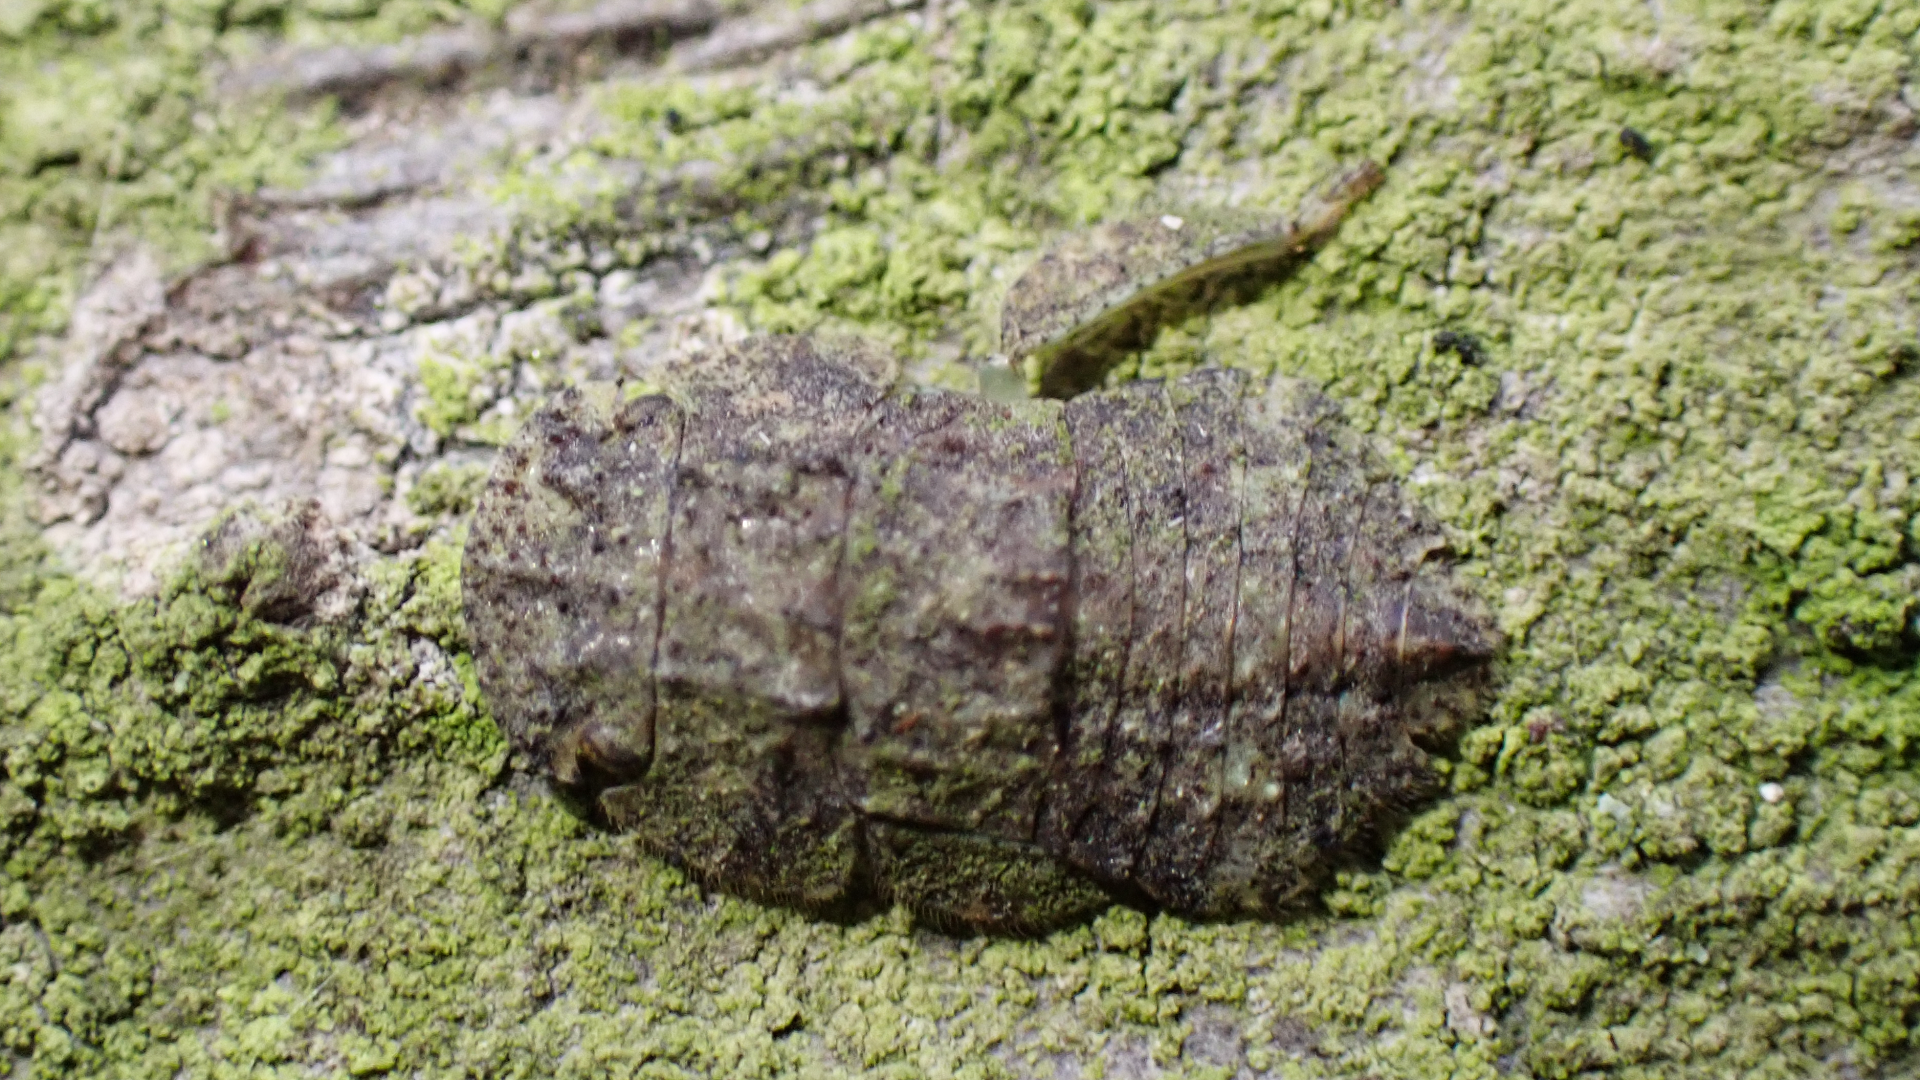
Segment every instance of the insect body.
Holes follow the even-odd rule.
[[[627,398],[610,384],[566,391],[538,412],[503,453],[473,521],[465,562],[466,608],[483,690],[512,741],[606,818],[704,880],[750,896],[821,910],[892,898],[937,921],[989,928],[1038,928],[1078,917],[1117,898],[1207,917],[1274,913],[1430,786],[1422,742],[1446,736],[1477,707],[1493,637],[1451,590],[1433,533],[1314,395],[1284,382],[1262,389],[1225,370],[1049,401],[1003,402],[894,384],[888,361],[863,347],[795,338],[758,339],[667,393]]]

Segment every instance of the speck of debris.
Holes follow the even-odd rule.
[[[1433,341],[1433,347],[1436,354],[1451,352],[1458,356],[1462,362],[1469,365],[1478,366],[1486,362],[1487,356],[1484,345],[1476,335],[1464,331],[1442,330],[1435,334]]]
[[[1634,157],[1644,162],[1651,162],[1655,152],[1653,145],[1642,133],[1631,127],[1622,127],[1618,135],[1618,139],[1623,148]]]

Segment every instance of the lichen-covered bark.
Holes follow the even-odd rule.
[[[237,77],[276,49],[393,42],[466,17],[447,4],[96,5],[67,0],[0,14],[0,195],[10,506],[1,558],[0,1041],[37,1075],[458,1074],[1156,1075],[1898,1075],[1910,1069],[1919,1001],[1913,613],[1917,446],[1912,73],[1920,10],[1865,2],[1266,4],[925,3],[739,70],[687,75],[607,38],[468,73],[386,64],[343,114],[274,105]],[[584,376],[649,376],[652,359],[752,330],[859,328],[905,351],[916,380],[963,384],[996,343],[1004,288],[1065,229],[1183,201],[1289,211],[1321,177],[1359,156],[1381,161],[1388,179],[1297,274],[1249,302],[1165,331],[1113,379],[1216,363],[1304,377],[1333,398],[1447,532],[1509,638],[1500,699],[1449,755],[1449,797],[1382,840],[1382,860],[1345,869],[1300,920],[1196,925],[1121,908],[1041,941],[951,940],[889,914],[844,926],[702,894],[620,837],[596,833],[523,779],[475,703],[458,607],[458,531],[491,450],[551,387]],[[339,526],[341,608],[244,600],[301,593],[274,575],[331,563],[273,550],[321,526],[236,525],[210,563],[191,541],[246,498],[306,501]],[[470,12],[504,41],[502,12]]]

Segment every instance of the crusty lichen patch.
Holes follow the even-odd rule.
[[[1286,208],[1339,163],[1373,156],[1389,178],[1311,265],[1255,302],[1170,329],[1115,378],[1221,362],[1308,376],[1337,399],[1444,521],[1511,639],[1500,702],[1451,760],[1452,797],[1419,812],[1299,922],[1197,926],[1120,909],[1040,941],[948,939],[888,917],[845,927],[698,893],[622,838],[595,834],[511,768],[471,692],[451,540],[359,565],[353,610],[336,615],[244,600],[299,592],[252,581],[315,563],[272,550],[300,534],[261,524],[149,600],[123,605],[57,574],[16,517],[1,551],[0,1041],[41,1075],[509,1074],[554,1075],[1276,1075],[1301,1076],[1847,1075],[1907,1068],[1920,1015],[1920,690],[1913,608],[1920,452],[1911,76],[1920,8],[1858,2],[1692,4],[1216,5],[1140,3],[937,4],[816,47],[780,81],[671,81],[597,90],[606,121],[593,145],[529,160],[500,186],[521,234],[473,254],[475,280],[526,281],[547,253],[623,243],[667,214],[715,222],[726,302],[756,328],[859,327],[921,358],[925,377],[958,383],[992,348],[1004,286],[1063,227],[1174,199]],[[428,424],[483,424],[500,388],[477,360],[464,394],[427,394]],[[462,485],[451,473],[420,494],[423,509],[457,514]],[[8,120],[7,154],[29,145]]]

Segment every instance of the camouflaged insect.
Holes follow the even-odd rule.
[[[1432,783],[1423,744],[1449,737],[1480,705],[1493,636],[1451,589],[1435,535],[1316,396],[1287,381],[1264,387],[1222,370],[1054,400],[1004,401],[898,384],[890,359],[860,344],[789,337],[755,340],[678,380],[671,393],[629,396],[610,384],[567,390],[537,412],[500,458],[473,522],[465,563],[466,605],[482,687],[511,741],[608,821],[707,882],[753,897],[824,911],[891,899],[940,924],[1029,931],[1074,919],[1118,899],[1211,918],[1279,912]]]

